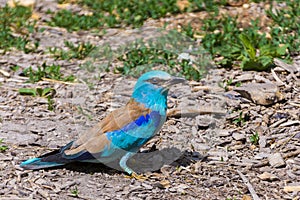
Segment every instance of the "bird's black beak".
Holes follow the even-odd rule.
[[[183,83],[187,82],[186,79],[179,77],[172,76],[170,80],[166,81],[164,85],[164,88],[169,88],[173,85],[181,83]]]

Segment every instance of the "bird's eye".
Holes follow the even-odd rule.
[[[158,79],[156,78],[152,78],[151,81],[151,83],[155,84],[158,83]]]

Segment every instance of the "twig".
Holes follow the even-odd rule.
[[[74,82],[68,82],[56,80],[47,78],[42,78],[43,81],[46,81],[55,83],[59,83],[69,85],[78,85],[78,83]]]
[[[253,200],[260,200],[260,199],[256,193],[253,187],[247,178],[238,170],[237,171],[243,181],[246,185],[250,193],[253,198]]]
[[[280,85],[283,85],[287,86],[287,84],[285,83],[279,78],[274,70],[275,69],[271,69],[271,72],[274,78]]]
[[[298,149],[298,150],[287,153],[283,155],[283,158],[286,159],[294,156],[298,156],[300,153],[300,149]]]

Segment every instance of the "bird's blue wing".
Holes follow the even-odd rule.
[[[152,111],[152,112],[144,116],[140,116],[139,118],[125,126],[122,129],[108,133],[107,132],[107,136],[114,146],[121,149],[128,151],[135,151],[137,150],[155,135],[157,131],[161,128],[161,126],[165,120],[165,117],[160,115],[158,111]]]

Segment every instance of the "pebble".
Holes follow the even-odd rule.
[[[262,180],[266,181],[270,181],[279,180],[279,178],[273,174],[268,172],[264,172],[263,174],[258,175],[258,177]]]
[[[246,140],[246,138],[244,134],[239,134],[241,133],[234,132],[232,135],[233,138],[238,141],[242,141]]]
[[[276,168],[285,166],[285,162],[282,157],[280,153],[276,153],[274,154],[270,154],[268,157],[269,164],[273,167],[275,167]]]

